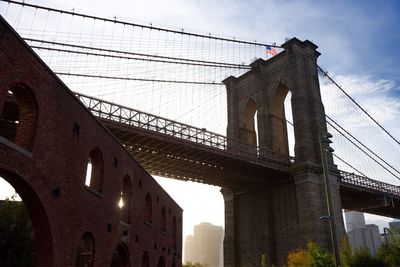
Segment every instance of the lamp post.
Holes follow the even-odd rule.
[[[328,145],[333,142],[329,139],[333,136],[329,133],[325,133],[320,136],[320,147],[321,155],[323,170],[324,183],[326,200],[328,216],[321,216],[320,219],[328,219],[329,221],[330,231],[334,257],[335,261],[335,266],[340,266],[340,258],[338,246],[335,217],[333,215],[332,202],[329,179],[329,168],[327,158],[327,152],[332,153],[334,150]]]

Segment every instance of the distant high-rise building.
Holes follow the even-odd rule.
[[[345,211],[346,225],[348,238],[351,245],[353,249],[363,248],[367,248],[372,255],[376,255],[377,250],[381,244],[381,240],[379,231],[379,227],[377,225],[371,224],[366,225],[365,222],[364,214],[360,212],[352,211]]]
[[[223,232],[223,228],[220,226],[216,226],[209,223],[203,223],[194,226],[194,236],[190,235],[186,237],[185,244],[185,255],[184,260],[185,262],[189,261],[193,263],[198,262],[206,266],[211,267],[218,267],[222,266],[222,262],[220,261],[221,255],[222,240]]]
[[[389,222],[389,227],[392,229],[400,229],[400,220],[394,220],[391,222]]]
[[[185,262],[189,261],[193,263],[198,262],[199,262],[196,256],[197,255],[196,253],[194,239],[193,235],[189,235],[185,237],[184,252],[184,256]]]

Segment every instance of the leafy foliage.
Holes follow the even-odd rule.
[[[306,267],[310,266],[310,257],[307,251],[303,249],[296,249],[296,250],[289,252],[287,260],[287,267]]]
[[[333,256],[324,250],[315,242],[309,241],[307,245],[307,250],[302,249],[298,249],[290,252],[288,256],[287,263],[287,267],[335,267]]]
[[[382,245],[378,250],[378,256],[385,264],[385,266],[392,267],[396,267],[400,266],[400,229],[389,229],[390,237],[389,242]]]
[[[34,266],[34,248],[33,229],[29,215],[21,201],[15,201],[17,195],[14,195],[0,204],[0,266],[27,267]]]
[[[369,252],[367,248],[363,248],[355,250],[352,249],[347,236],[346,235],[342,241],[341,258],[341,262],[343,267],[382,267],[391,266],[385,264],[381,257],[373,257]]]
[[[354,253],[350,262],[349,267],[384,267],[386,266],[380,258],[374,257],[370,254],[367,248],[360,248],[362,249],[357,249]]]
[[[261,266],[263,267],[267,267],[267,254],[262,254],[261,257]]]
[[[310,241],[307,246],[307,250],[310,257],[310,267],[334,267],[335,265],[334,259],[333,256],[321,248],[317,243],[313,242]]]
[[[342,267],[350,267],[353,255],[353,251],[350,244],[349,239],[347,235],[345,235],[342,240],[341,245],[340,256]]]
[[[188,261],[188,262],[185,263],[181,266],[184,267],[208,267],[208,265],[203,265],[197,262],[196,263],[192,263]]]

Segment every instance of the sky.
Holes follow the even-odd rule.
[[[400,65],[397,61],[400,57],[400,1],[391,0],[385,1],[278,1],[252,0],[233,1],[223,0],[218,1],[204,0],[141,1],[125,0],[103,1],[95,0],[65,0],[44,1],[26,1],[26,2],[52,6],[57,8],[70,10],[73,8],[77,12],[94,14],[100,16],[111,17],[115,16],[119,19],[156,26],[195,32],[236,38],[261,42],[282,44],[286,38],[296,37],[302,40],[309,39],[320,47],[318,49],[322,54],[319,59],[319,65],[327,70],[374,116],[398,139],[400,138]],[[185,211],[184,220],[184,236],[192,232],[193,225],[205,221],[223,226],[223,200],[218,187],[158,178],[160,183]],[[381,225],[389,219],[368,215],[367,222]],[[0,185],[4,195],[6,191],[4,185]]]

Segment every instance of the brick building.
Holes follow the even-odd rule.
[[[43,62],[6,22],[0,17],[0,176],[12,185],[21,197],[29,212],[34,228],[37,259],[37,266],[53,266],[57,267],[78,266],[143,266],[148,267],[181,266],[182,222],[182,210],[173,200],[141,166],[132,157],[101,123],[92,116],[65,85]]]

